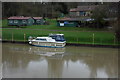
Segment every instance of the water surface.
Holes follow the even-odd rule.
[[[31,46],[27,44],[17,44],[7,43],[3,43],[2,50],[2,56],[3,68],[2,73],[4,78],[117,78],[118,72],[118,50],[114,48],[101,48],[89,47],[67,46],[64,48],[49,48],[37,47]]]

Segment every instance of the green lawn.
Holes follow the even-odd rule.
[[[93,44],[93,33],[94,33],[95,37],[94,35],[94,43],[96,44],[109,45],[113,45],[118,43],[116,41],[115,43],[114,34],[115,33],[109,32],[94,32],[94,31],[92,32],[88,32],[72,31],[52,31],[48,30],[50,31],[46,30],[36,30],[28,29],[30,30],[26,29],[2,29],[2,36],[4,40],[12,40],[13,37],[13,40],[24,41],[24,33],[25,35],[25,39],[27,42],[28,37],[31,36],[35,37],[40,36],[48,36],[49,33],[62,33],[64,34],[67,41],[67,43],[78,43],[89,44]]]
[[[8,23],[6,19],[5,19],[3,20],[2,21],[2,27],[5,28],[16,28],[16,26],[8,26]]]
[[[12,40],[24,41],[24,33],[25,35],[25,41],[27,41],[28,37],[31,36],[35,37],[40,36],[48,36],[49,33],[62,33],[64,34],[67,41],[67,43],[74,43],[89,44],[93,44],[93,32],[95,36],[94,37],[94,44],[110,45],[116,45],[117,43],[115,39],[114,34],[115,33],[111,32],[103,31],[106,29],[100,29],[90,28],[86,28],[70,27],[58,27],[55,19],[47,19],[47,20],[49,23],[49,25],[36,25],[28,26],[24,26],[21,28],[16,28],[16,26],[8,26],[7,24],[7,20],[3,20],[3,25],[1,26],[5,28],[3,29],[2,30],[2,38],[5,40],[10,40],[14,39]],[[11,29],[6,29],[8,28],[13,28]]]
[[[106,29],[102,29],[90,28],[88,28],[84,27],[86,28],[81,27],[83,28],[77,27],[59,27],[58,28],[56,19],[46,19],[47,22],[49,22],[49,25],[39,25],[25,26],[21,26],[21,28],[34,29],[41,29],[54,30],[59,30],[72,31],[106,31]],[[8,26],[7,21],[8,20],[2,20],[2,27],[5,28],[17,28],[17,26]]]

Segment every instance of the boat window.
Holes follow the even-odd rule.
[[[39,39],[37,38],[36,40],[46,41],[46,39]]]
[[[56,39],[56,38],[55,34],[54,36],[48,36],[53,38],[51,39]]]
[[[65,41],[65,40],[64,36],[60,36],[61,38],[61,40]]]
[[[60,40],[61,39],[59,35],[58,37],[57,35],[56,40]]]
[[[56,40],[59,41],[65,41],[64,36],[58,35],[60,36],[57,36]]]
[[[49,36],[53,38],[51,39],[55,39],[57,41],[65,41],[64,36],[60,35],[56,35],[52,36]]]

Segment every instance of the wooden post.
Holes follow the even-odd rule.
[[[77,38],[77,44],[78,42],[78,36]]]
[[[102,38],[100,38],[101,43],[102,45]]]
[[[26,34],[24,32],[24,41],[25,43]]]
[[[13,41],[13,32],[12,34],[12,43]]]
[[[93,34],[93,46],[94,44],[94,32]]]
[[[114,39],[114,46],[116,43],[116,34],[115,32]]]

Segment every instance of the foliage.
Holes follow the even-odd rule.
[[[120,14],[119,16],[120,12],[120,2],[118,2],[118,18],[117,22],[114,23],[114,30],[116,34],[117,40],[120,41],[120,25],[119,27],[120,23]]]
[[[3,16],[2,14],[3,18],[13,16],[39,16],[52,18],[57,17],[59,17],[59,14],[64,13],[65,15],[69,13],[69,9],[72,8],[74,8],[78,6],[79,5],[91,5],[89,4],[93,5],[97,3],[93,3],[85,2],[87,3],[79,2],[80,3],[76,2],[4,2],[2,5],[2,10]]]
[[[107,4],[109,5],[108,11],[109,9],[108,13],[110,13],[106,15],[109,17],[116,18],[118,19],[111,22],[113,23],[109,23],[111,24],[109,25],[113,27],[113,30],[116,35],[117,40],[120,41],[120,26],[119,28],[120,22],[120,14],[119,16],[120,12],[120,2],[113,2],[115,3],[111,3]]]
[[[107,17],[106,12],[106,8],[105,7],[107,6],[100,6],[98,7],[94,10],[93,10],[92,14],[93,12],[92,18],[96,19],[95,20],[96,25],[97,23],[96,27],[99,28],[103,28],[103,27],[105,23],[106,22],[102,19]]]
[[[4,2],[2,6],[3,18],[5,17],[14,16],[38,16],[47,17],[51,18],[53,16],[54,18],[55,14],[58,18],[58,15],[62,13],[67,14],[68,14],[68,7],[67,3],[64,2],[60,3],[62,2],[58,3],[60,2],[54,3],[56,2],[52,3],[54,2],[41,2],[43,3],[39,2],[27,2],[29,3],[23,2],[25,3],[21,2],[14,2],[8,3],[10,2]],[[71,4],[70,2],[69,4]]]

